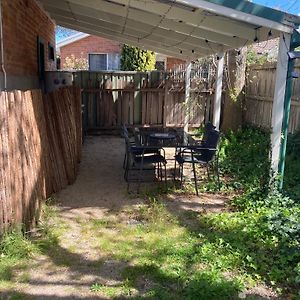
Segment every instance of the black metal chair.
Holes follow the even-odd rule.
[[[217,128],[210,122],[207,122],[204,127],[204,130],[202,140],[199,140],[194,143],[198,146],[196,147],[207,147],[206,145],[210,132],[211,132]],[[174,169],[174,181],[176,178],[176,164],[177,162],[175,158]],[[175,157],[183,149],[179,148],[176,148],[175,153]]]
[[[205,140],[201,145],[190,146],[186,148],[179,150],[175,156],[175,161],[179,164],[180,168],[180,181],[182,187],[183,179],[183,165],[186,163],[192,164],[193,172],[196,194],[199,195],[198,190],[196,171],[195,166],[197,164],[204,165],[207,167],[208,177],[209,175],[209,169],[215,162],[216,166],[215,165],[216,169],[218,181],[219,186],[219,175],[218,164],[217,149],[220,136],[220,132],[214,129],[211,129]]]
[[[129,132],[125,124],[122,124],[121,127],[121,135],[123,138],[127,138],[129,142],[132,147],[132,149],[136,154],[137,155],[141,155],[142,153],[140,140],[141,140],[136,131],[135,130],[134,135],[131,139],[129,136]],[[152,153],[155,154],[159,154],[159,150],[158,148],[154,148],[146,147],[148,148],[144,149],[144,154],[148,154]],[[123,169],[125,169],[126,163],[127,151],[127,147],[125,142],[125,151],[123,163]]]
[[[127,191],[129,191],[129,186],[130,182],[138,182],[138,192],[141,183],[147,181],[143,177],[143,172],[149,170],[154,170],[155,172],[157,166],[158,176],[162,182],[162,164],[164,167],[164,172],[165,182],[167,177],[166,174],[166,162],[164,149],[153,148],[149,148],[144,146],[137,145],[133,145],[126,134],[125,137],[126,151],[125,158],[126,156],[124,178],[127,183]],[[138,174],[138,178],[134,179],[130,178],[130,173],[135,170]],[[163,155],[161,155],[160,151],[163,151]]]

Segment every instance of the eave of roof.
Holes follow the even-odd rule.
[[[283,24],[287,21],[300,25],[300,17],[298,16],[281,11],[268,7],[248,1],[244,0],[205,0],[205,1],[216,4],[225,6],[226,7],[240,11],[245,13],[254,15],[263,18],[276,22],[283,23]]]
[[[90,34],[79,32],[75,34],[67,37],[64,39],[63,39],[57,43],[56,44],[56,49],[58,50],[62,47],[77,41],[82,39],[85,38],[90,35]]]
[[[90,34],[96,35],[141,47],[149,50],[184,59],[194,59],[219,52],[224,52],[230,49],[242,47],[251,44],[255,41],[265,41],[279,36],[281,32],[291,34],[300,22],[299,17],[288,14],[243,0],[149,0],[145,1],[135,0],[67,0],[39,0],[52,17],[59,25]]]

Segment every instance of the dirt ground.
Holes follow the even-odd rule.
[[[82,236],[82,225],[86,221],[114,215],[116,219],[122,221],[124,209],[142,203],[141,199],[128,195],[126,191],[126,184],[123,178],[123,140],[118,137],[100,136],[102,137],[88,137],[83,148],[83,154],[78,177],[75,183],[59,193],[55,197],[58,204],[58,218],[63,221],[67,229],[63,233],[60,239],[59,248],[51,253],[34,258],[24,282],[19,284],[18,290],[32,299],[106,299],[92,293],[90,289],[94,282],[104,282],[108,285],[116,284],[121,281],[119,272],[122,268],[122,262],[107,259],[103,260],[102,254],[93,245],[93,236],[88,239]],[[217,212],[225,209],[226,197],[206,194],[202,194],[200,198],[193,196],[170,196],[166,202],[170,211],[176,213],[189,210],[194,211],[210,211]],[[256,291],[252,293],[260,295],[259,299],[269,299],[272,295],[267,289],[261,288],[260,292]]]

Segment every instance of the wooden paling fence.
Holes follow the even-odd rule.
[[[84,108],[84,126],[85,130],[102,129],[114,129],[119,127],[122,123],[134,126],[165,126],[180,127],[184,125],[185,113],[187,112],[189,116],[189,127],[197,127],[211,118],[212,106],[212,93],[213,89],[209,87],[208,82],[198,83],[191,81],[192,90],[189,108],[185,104],[184,82],[179,78],[171,79],[173,78],[166,79],[166,74],[162,72],[155,73],[131,72],[83,72],[74,73],[75,83],[82,88],[82,97]]]
[[[76,176],[78,163],[80,159],[82,139],[81,120],[81,96],[79,88],[68,87],[44,96],[40,90],[4,92],[0,93],[0,235],[12,225],[23,224],[24,228],[28,229],[38,221],[41,201],[74,181]]]
[[[276,76],[276,63],[269,63],[261,66],[258,65],[252,66],[248,69],[246,91],[245,95],[244,116],[244,122],[262,127],[266,129],[271,129],[272,108]],[[289,126],[289,133],[293,133],[299,129],[300,123],[300,79],[294,79],[293,84],[293,90],[291,108]],[[300,65],[298,62],[295,67],[296,71],[300,72]]]

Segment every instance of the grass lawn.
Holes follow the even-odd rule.
[[[202,184],[201,191],[210,191],[209,196],[212,203],[222,194],[235,193],[235,197],[223,211],[216,212],[211,209],[195,209],[195,204],[204,199],[204,194],[186,210],[181,206],[190,196],[187,192],[170,190],[166,193],[153,191],[135,201],[131,201],[130,197],[117,194],[118,208],[110,204],[109,195],[98,205],[86,207],[86,198],[79,196],[80,208],[77,203],[70,209],[73,199],[63,207],[53,203],[44,207],[44,217],[36,233],[29,239],[16,232],[5,235],[0,245],[0,299],[54,299],[70,299],[98,298],[103,299],[279,299],[300,299],[300,199],[288,197],[269,186],[268,140],[265,133],[250,128],[223,139],[220,154],[220,160],[223,178],[221,193],[216,191],[216,182],[212,181]],[[299,195],[298,190],[292,179],[300,175],[297,169],[287,166],[287,186],[293,187],[291,195]],[[298,157],[290,156],[290,161],[298,161]],[[96,210],[102,211],[97,215]]]
[[[237,212],[227,212],[215,214],[203,214],[191,211],[182,211],[175,215],[168,210],[168,201],[163,196],[146,200],[145,203],[124,209],[119,215],[109,214],[102,218],[77,219],[81,237],[86,243],[86,247],[98,254],[88,267],[101,274],[103,278],[89,283],[87,294],[112,299],[239,299],[247,296],[247,299],[257,299],[255,295],[275,296],[276,287],[279,294],[281,290],[278,284],[286,273],[281,271],[281,262],[269,257],[269,253],[274,250],[273,242],[262,239],[256,234],[259,230],[259,215],[255,216],[256,222],[249,223],[247,216]],[[55,256],[55,265],[74,269],[78,268],[79,260],[75,257],[81,254],[75,243],[70,243],[67,249],[61,251],[63,240],[70,228],[56,216],[55,224],[51,216],[51,226],[44,225],[41,237],[30,241],[15,233],[10,235],[2,245],[2,258],[0,262],[0,288],[19,292],[10,294],[12,299],[30,299],[32,298],[17,288],[31,281],[27,268],[34,263],[35,258],[42,254],[51,257]],[[273,290],[266,288],[265,282],[275,286]],[[111,264],[111,273],[107,272],[107,264]],[[255,289],[260,286],[260,292]]]

